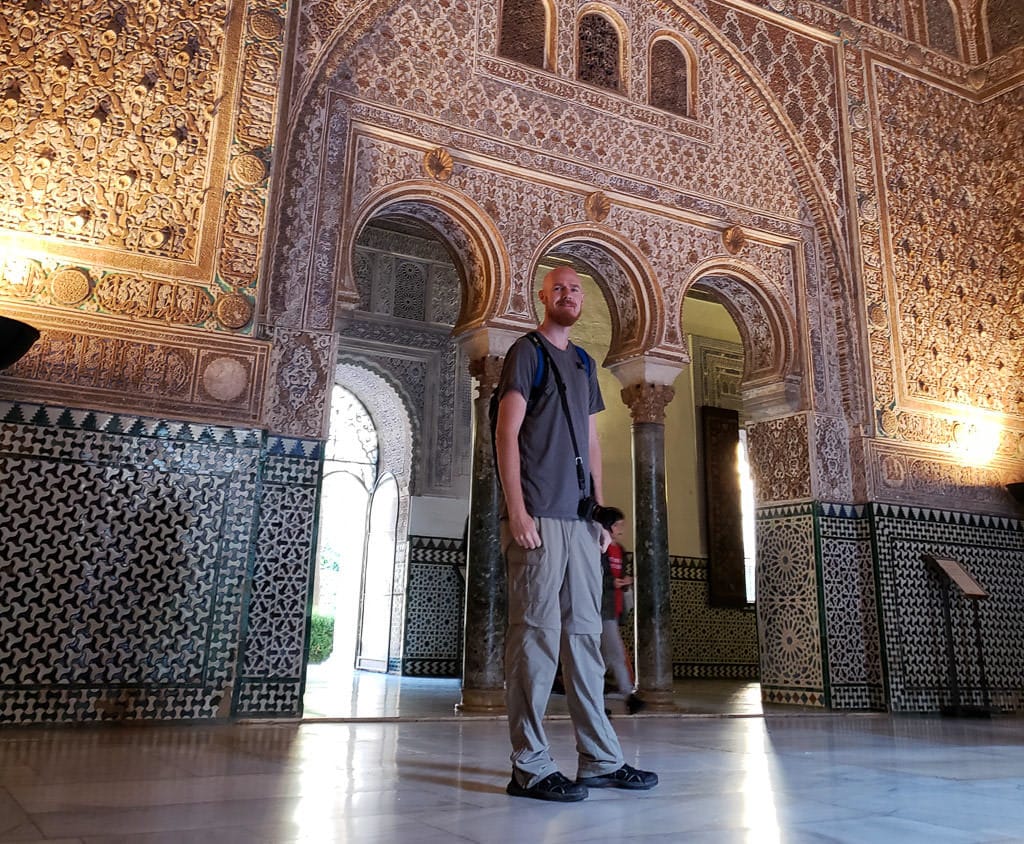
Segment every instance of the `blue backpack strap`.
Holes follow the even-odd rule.
[[[544,382],[545,372],[545,355],[539,338],[536,331],[531,331],[526,335],[535,348],[537,359],[537,367],[531,387],[531,393],[535,392],[540,389]]]
[[[591,372],[591,362],[592,360],[589,354],[582,348],[573,344],[573,346],[579,358],[583,364],[587,375],[589,379]]]
[[[531,392],[536,392],[542,387],[546,375],[545,366],[545,356],[541,341],[536,331],[531,331],[525,335],[534,346],[537,354],[537,367],[531,387]],[[571,343],[584,368],[588,378],[591,374],[592,366],[592,357],[581,347]]]

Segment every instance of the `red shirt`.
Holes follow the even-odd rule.
[[[623,549],[619,544],[612,542],[608,547],[606,553],[608,558],[610,571],[613,579],[618,579],[622,577],[623,567]],[[623,602],[622,589],[615,586],[615,609],[616,617],[621,617],[623,610]]]

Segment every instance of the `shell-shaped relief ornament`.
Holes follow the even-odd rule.
[[[423,169],[427,175],[439,181],[446,181],[451,177],[454,167],[454,162],[452,157],[445,148],[437,147],[425,153],[423,161]]]
[[[585,200],[584,206],[587,217],[594,222],[603,222],[608,216],[612,207],[612,202],[602,191],[597,191],[588,195]]]
[[[722,234],[722,241],[724,246],[729,253],[733,255],[740,254],[746,243],[746,236],[742,228],[737,225],[733,225],[724,230]]]

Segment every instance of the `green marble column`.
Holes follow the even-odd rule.
[[[470,371],[477,383],[474,419],[475,428],[468,541],[462,694],[459,710],[466,712],[499,712],[504,710],[504,643],[507,614],[505,569],[499,541],[499,490],[487,407],[500,375],[502,357],[487,356],[470,361]]]
[[[622,395],[633,416],[634,519],[635,523],[634,573],[636,580],[636,643],[638,684],[641,694],[653,709],[672,710],[672,688],[671,603],[664,448],[664,409],[675,393],[670,386],[640,383],[624,389]]]

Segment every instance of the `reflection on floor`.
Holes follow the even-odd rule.
[[[1024,719],[964,720],[863,715],[775,716],[754,717],[622,717],[614,720],[629,762],[659,772],[660,786],[644,793],[594,789],[584,804],[548,804],[505,795],[509,769],[506,723],[498,718],[284,724],[6,729],[0,732],[0,842],[48,842],[54,844],[281,844],[285,842],[382,844],[660,842],[727,844],[731,842],[901,842],[1021,842],[1024,838]],[[553,753],[567,774],[575,775],[574,741],[570,722],[556,718],[548,724]]]
[[[460,680],[401,677],[337,668],[327,664],[309,666],[303,715],[307,719],[432,719],[458,717],[455,708],[461,697]],[[676,705],[680,714],[703,715],[760,715],[763,711],[757,682],[739,681],[696,680],[676,683],[674,687]],[[568,717],[564,696],[553,695],[548,710],[549,717]],[[619,695],[609,695],[606,702],[613,715],[625,714],[625,705]]]

